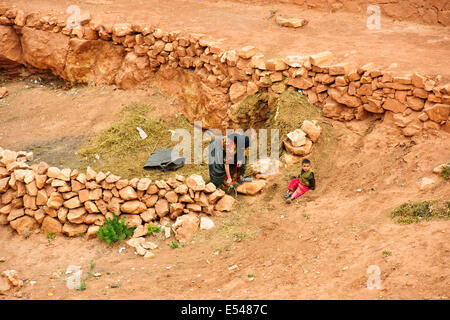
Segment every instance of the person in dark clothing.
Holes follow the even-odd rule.
[[[309,159],[303,159],[302,164],[302,169],[298,178],[292,179],[289,185],[288,190],[285,196],[287,203],[291,203],[291,201],[295,199],[309,190],[315,190],[315,180],[314,173],[311,168],[311,163]]]
[[[237,181],[239,183],[246,181],[243,177],[246,170],[247,160],[245,155],[245,151],[250,145],[250,140],[248,136],[234,133],[228,136],[218,137],[211,142],[209,148],[209,169],[210,181],[218,188],[225,182],[226,185],[230,185],[233,181]]]

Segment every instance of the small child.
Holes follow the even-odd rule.
[[[313,190],[315,189],[315,182],[314,173],[311,168],[311,163],[309,159],[303,159],[302,164],[302,169],[299,178],[292,179],[288,187],[288,190],[285,196],[286,200],[286,203],[292,203],[290,202],[303,194],[310,189]]]

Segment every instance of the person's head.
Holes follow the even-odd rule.
[[[302,160],[302,168],[304,171],[308,171],[311,167],[311,162],[310,160],[305,158],[305,159]]]

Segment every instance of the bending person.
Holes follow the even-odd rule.
[[[210,181],[218,188],[224,183],[228,186],[234,181],[241,183],[247,180],[243,178],[245,173],[247,164],[247,159],[245,155],[245,151],[250,145],[250,140],[248,136],[234,133],[226,136],[216,138],[210,143],[209,150],[209,169]]]

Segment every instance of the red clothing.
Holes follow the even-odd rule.
[[[301,183],[300,180],[301,179],[296,178],[294,179],[292,179],[290,183],[288,188],[289,190],[294,192],[293,195],[293,199],[294,199],[305,193],[305,192],[309,190],[309,188]]]

